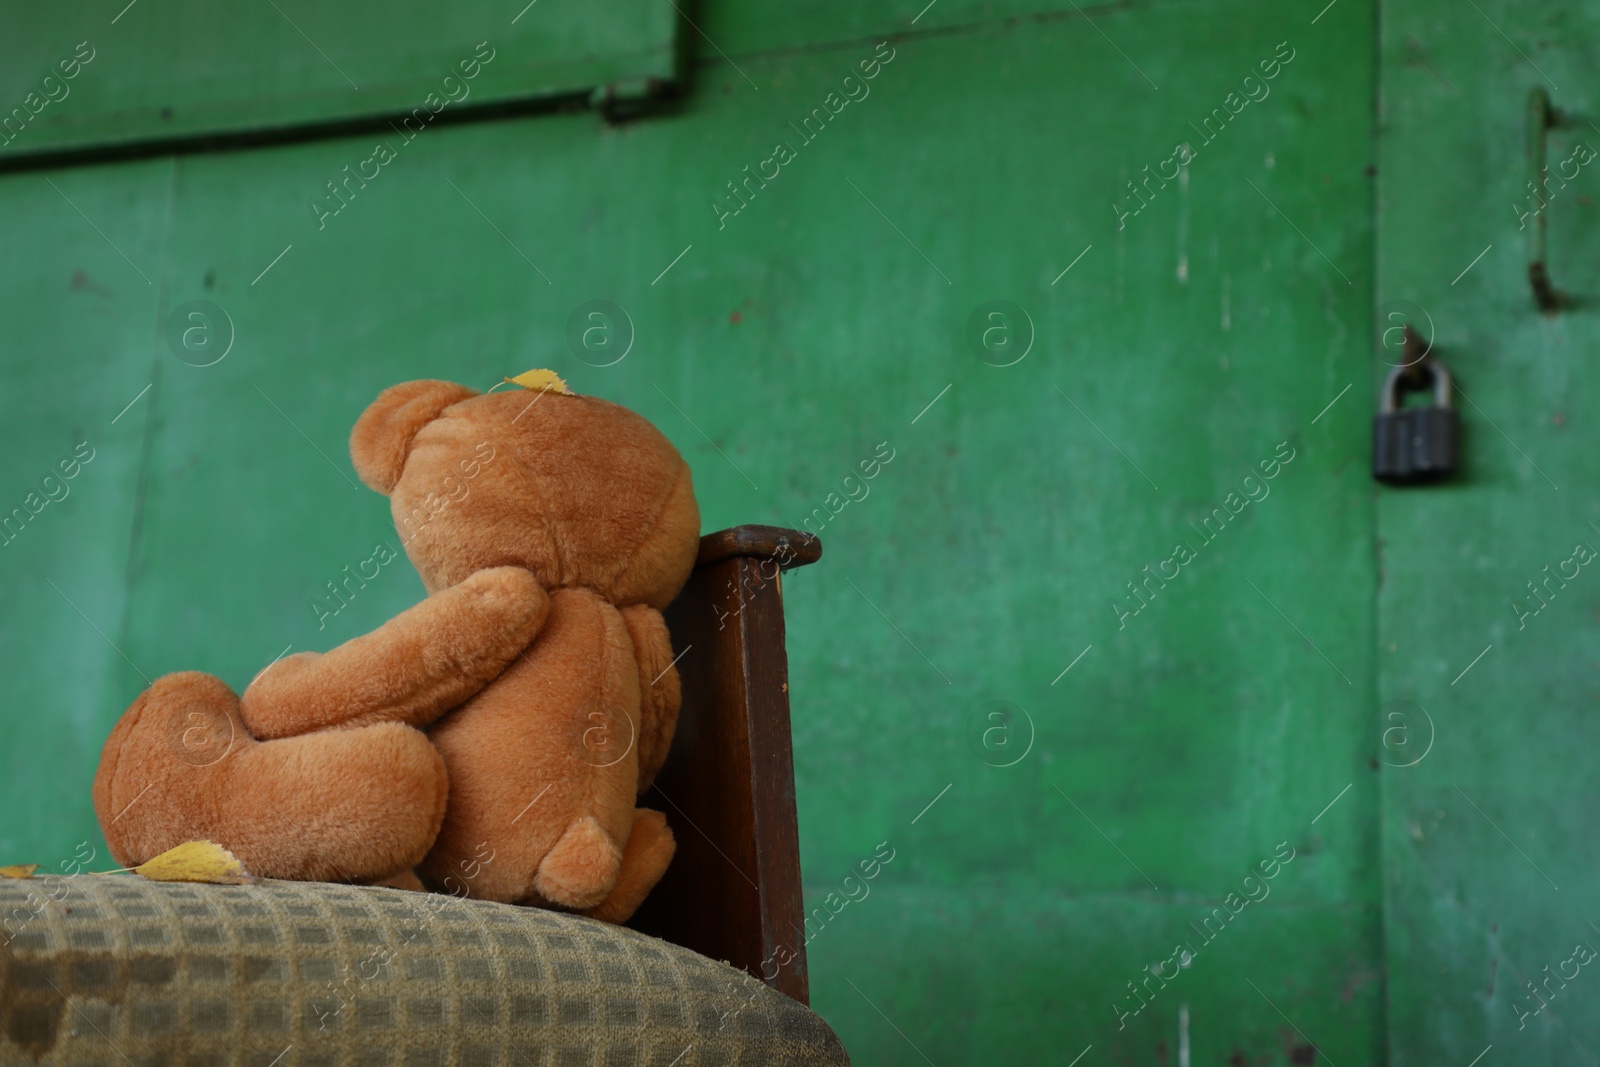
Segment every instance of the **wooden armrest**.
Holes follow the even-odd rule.
[[[777,560],[781,568],[788,569],[816,562],[822,555],[821,541],[816,535],[781,527],[761,525],[743,525],[704,535],[700,540],[696,568],[736,557],[748,557]]]
[[[673,862],[630,926],[743,969],[800,1002],[808,1003],[804,919],[794,785],[780,570],[815,562],[822,552],[815,535],[771,526],[743,526],[703,536],[696,568],[683,592],[666,612],[682,683],[683,703],[672,748],[651,790],[642,797],[639,805],[664,812],[679,845]]]

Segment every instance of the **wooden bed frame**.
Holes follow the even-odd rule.
[[[669,758],[639,805],[664,812],[678,842],[674,862],[629,926],[744,969],[800,1003],[809,1004],[780,571],[817,561],[822,551],[815,535],[771,526],[742,526],[703,536],[694,573],[667,615],[682,684],[683,704]]]

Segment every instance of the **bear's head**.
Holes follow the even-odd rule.
[[[387,388],[357,420],[349,441],[355,470],[368,486],[390,497],[392,515],[407,553],[430,593],[453,585],[480,569],[511,564],[531,570],[549,590],[570,585],[591,588],[619,606],[642,603],[662,610],[678,593],[690,574],[698,547],[699,517],[688,466],[666,437],[640,415],[598,398],[518,388],[484,394],[454,383],[424,379]]]

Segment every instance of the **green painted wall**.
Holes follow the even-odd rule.
[[[860,1063],[1302,1064],[1464,1063],[1491,1041],[1515,1062],[1581,1063],[1600,1015],[1575,996],[1518,1032],[1505,978],[1564,960],[1583,933],[1583,765],[1550,757],[1580,739],[1593,601],[1576,588],[1520,632],[1506,603],[1600,518],[1583,498],[1584,306],[1551,321],[1529,309],[1512,211],[1522,179],[1521,109],[1534,75],[1489,23],[1503,27],[1563,87],[1556,104],[1598,110],[1577,90],[1599,37],[1593,19],[1486,1],[1483,16],[1428,0],[1389,5],[1176,0],[1085,7],[944,0],[922,11],[832,1],[802,9],[707,2],[685,33],[694,58],[688,96],[668,113],[616,127],[577,112],[427,129],[321,230],[307,205],[344,166],[371,156],[373,136],[0,175],[0,218],[6,219],[0,508],[12,508],[82,441],[95,457],[0,553],[0,858],[55,864],[96,833],[87,790],[102,737],[148,676],[200,667],[240,686],[286,647],[321,649],[368,630],[422,595],[413,572],[396,562],[320,629],[310,601],[391,533],[384,501],[356,484],[343,444],[352,420],[383,385],[423,375],[482,385],[537,365],[654,418],[693,463],[707,528],[824,516],[825,561],[786,582],[803,859],[809,903],[825,909],[846,875],[888,841],[895,858],[811,940],[813,998]],[[1403,298],[1430,309],[1468,395],[1466,477],[1445,489],[1376,492],[1368,474],[1375,306]],[[1552,257],[1557,285],[1594,293],[1593,208],[1572,196]],[[625,310],[633,345],[616,364],[568,345],[573,312],[599,298]],[[225,358],[173,354],[168,321],[197,299],[225,311],[234,341]],[[1432,713],[1438,745],[1411,768],[1384,715],[1402,698]],[[790,148],[736,214],[726,184],[766,165],[780,141]],[[809,142],[792,126],[848,88],[857,95]],[[1473,799],[1562,889],[1553,891],[1451,787]],[[1489,642],[1496,646],[1457,687],[1449,680]],[[893,451],[865,487],[847,475]],[[1449,280],[1490,241],[1495,248],[1456,286]],[[844,78],[893,51],[865,86]]]

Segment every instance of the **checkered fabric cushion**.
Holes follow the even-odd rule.
[[[286,882],[223,886],[152,882],[132,875],[0,881],[0,1063],[76,1067],[356,1067],[693,1067],[697,1065],[848,1065],[839,1041],[818,1015],[741,972],[674,945],[608,924],[554,912],[380,888]]]

